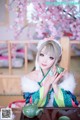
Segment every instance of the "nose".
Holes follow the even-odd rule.
[[[48,59],[46,55],[43,59],[43,62],[46,63],[47,63],[47,59]]]

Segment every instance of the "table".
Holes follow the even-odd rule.
[[[44,109],[43,113],[39,115],[36,117],[32,118],[28,118],[25,116],[23,114],[21,109],[13,109],[13,113],[14,113],[16,117],[15,116],[15,120],[59,120],[57,119],[61,116],[67,116],[72,120],[80,120],[80,108],[42,108]]]
[[[20,120],[22,111],[22,109],[18,108],[14,108],[12,109],[14,116],[14,120]]]

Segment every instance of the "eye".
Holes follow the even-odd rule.
[[[52,57],[48,57],[52,60],[55,58]]]
[[[44,56],[44,54],[42,53],[40,53],[40,56]]]

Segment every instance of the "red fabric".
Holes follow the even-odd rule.
[[[78,107],[73,100],[72,99],[72,103],[73,107]]]
[[[10,108],[14,107],[11,105],[15,105],[15,108],[22,108],[25,104],[25,100],[17,100],[19,101],[15,101],[9,104],[8,107]]]
[[[32,103],[32,98],[30,98],[30,103]]]

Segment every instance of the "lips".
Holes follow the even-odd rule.
[[[48,66],[46,64],[42,64],[42,66]]]

